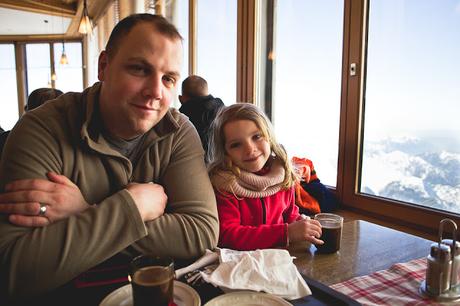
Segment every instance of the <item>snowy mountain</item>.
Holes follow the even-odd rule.
[[[400,139],[386,139],[376,142],[365,142],[364,147],[362,182],[361,188],[362,192],[421,205],[443,210],[460,213],[460,154],[439,150],[439,142],[434,146],[432,142],[422,141],[416,138],[404,138]]]

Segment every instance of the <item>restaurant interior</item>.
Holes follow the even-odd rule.
[[[281,0],[0,0],[0,74],[4,96],[0,125],[5,130],[11,130],[22,115],[29,94],[38,87],[58,88],[64,92],[81,91],[98,81],[98,55],[104,49],[113,27],[125,17],[135,13],[161,14],[176,26],[183,38],[184,50],[181,81],[188,75],[198,74],[208,79],[211,94],[222,98],[226,105],[242,102],[256,104],[271,119],[278,137],[291,155],[311,159],[319,179],[326,187],[326,195],[339,206],[325,210],[343,217],[338,251],[322,255],[312,243],[289,244],[288,250],[298,271],[310,288],[312,297],[284,300],[295,305],[415,305],[454,304],[460,300],[460,246],[455,243],[460,219],[460,125],[447,113],[459,111],[460,89],[447,88],[435,78],[459,67],[457,52],[460,46],[449,41],[458,40],[460,17],[460,3],[456,1],[406,1],[348,0],[328,2]],[[446,261],[450,261],[448,286],[437,293],[427,292],[430,274],[442,251],[441,240],[446,238],[454,242]],[[210,289],[191,286],[199,293],[202,304],[223,295]],[[427,138],[398,138],[404,131],[424,131]],[[431,85],[415,85],[421,74],[430,79]],[[111,299],[102,301],[100,305],[122,305],[112,294]],[[384,136],[380,142],[371,140],[373,134]],[[432,91],[445,93],[430,100]],[[181,305],[196,305],[193,297]],[[224,304],[206,305],[239,305],[235,299]],[[424,28],[424,33],[410,32],[412,28]],[[180,101],[175,97],[172,107],[180,108]],[[262,305],[285,305],[279,300]],[[439,28],[429,24],[445,24],[444,32]],[[450,80],[458,85],[458,74]]]

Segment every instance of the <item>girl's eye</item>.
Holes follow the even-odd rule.
[[[259,134],[255,134],[253,137],[254,140],[259,140],[263,138],[262,134],[261,134],[257,133]]]
[[[238,143],[231,143],[229,146],[230,149],[236,148],[240,146],[240,144]]]

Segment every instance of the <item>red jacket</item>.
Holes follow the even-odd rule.
[[[287,228],[288,224],[299,218],[299,211],[294,202],[294,187],[287,190],[282,190],[271,196],[260,198],[243,198],[240,200],[233,195],[228,193],[224,194],[216,191],[217,204],[219,216],[220,226],[219,247],[228,248],[238,250],[250,250],[280,247],[286,247],[288,242],[288,233]]]

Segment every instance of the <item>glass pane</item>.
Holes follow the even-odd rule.
[[[50,47],[48,43],[44,44],[27,44],[26,47],[27,74],[27,83],[28,95],[34,90],[38,88],[49,87],[51,86],[51,80],[50,57]]]
[[[276,18],[275,32],[274,95],[272,117],[278,139],[285,147],[290,155],[307,158],[312,160],[321,182],[331,186],[336,186],[337,170],[341,84],[343,20],[343,1],[307,1],[283,0],[278,2],[275,10]]]
[[[370,11],[368,31],[368,44],[362,167],[360,191],[364,193],[399,200],[456,213],[460,213],[460,122],[458,118],[460,111],[460,17],[458,1],[414,0],[370,1]]]
[[[72,91],[79,92],[83,90],[82,58],[82,47],[80,42],[72,42],[68,43],[65,43],[65,51],[68,60],[68,64],[61,64],[60,62],[63,50],[63,46],[62,43],[54,43],[54,55],[56,76],[55,87],[60,90],[64,92]]]
[[[236,47],[237,39],[237,1],[219,0],[199,0],[197,11],[197,74],[206,79],[208,83],[210,94],[216,97],[220,97],[227,106],[236,102],[236,65],[237,51]]]
[[[2,99],[0,99],[1,112],[0,113],[0,126],[5,130],[10,130],[17,121],[19,117],[17,89],[15,56],[14,45],[10,44],[0,44],[0,91],[2,94]]]
[[[188,58],[189,58],[189,54],[188,50],[189,46],[189,0],[177,0],[169,3],[167,3],[167,15],[172,22],[177,28],[183,39],[182,46],[183,44],[183,57],[181,73],[181,78],[177,85],[177,94],[181,94],[181,85],[183,80],[189,75],[189,71],[188,67],[189,63]],[[180,107],[180,103],[176,94],[172,106],[178,108]]]

